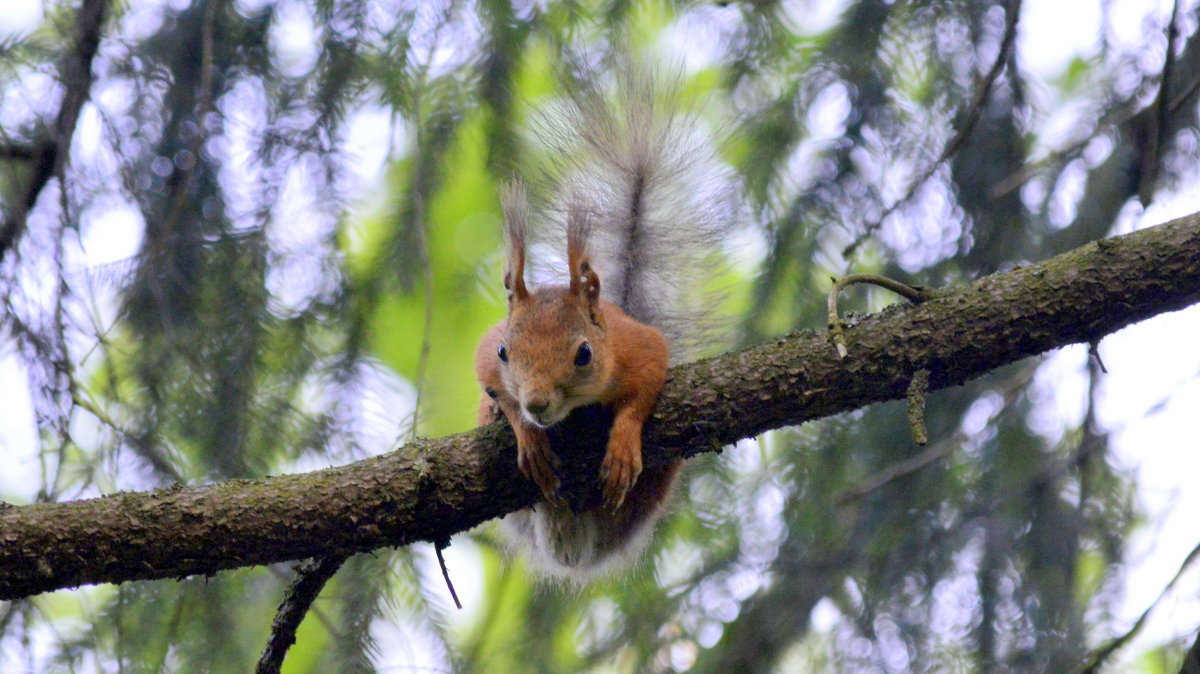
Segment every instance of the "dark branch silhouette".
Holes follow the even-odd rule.
[[[18,158],[27,153],[32,166],[28,185],[0,228],[0,260],[17,244],[23,231],[29,211],[34,207],[42,191],[52,177],[62,175],[68,158],[76,124],[83,105],[89,97],[92,82],[91,65],[100,43],[100,34],[107,6],[107,0],[84,0],[77,14],[75,48],[66,54],[61,70],[61,80],[65,90],[53,130],[53,139],[32,148],[13,147],[0,154],[3,158]]]
[[[272,625],[269,639],[262,655],[256,666],[256,674],[278,674],[288,650],[296,641],[296,632],[311,606],[325,585],[348,558],[344,555],[330,555],[325,557],[308,560],[296,566],[296,576],[282,600]]]

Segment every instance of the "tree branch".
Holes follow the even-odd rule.
[[[79,114],[90,93],[92,82],[91,65],[99,47],[100,35],[108,0],[83,0],[77,15],[73,50],[68,52],[61,67],[61,80],[65,91],[55,123],[53,139],[29,149],[28,160],[32,161],[32,174],[22,196],[0,228],[0,261],[9,248],[15,247],[22,233],[28,213],[33,208],[45,186],[54,175],[61,175],[67,160]],[[10,148],[4,158],[18,158],[24,148]]]
[[[889,308],[847,329],[848,356],[840,360],[826,333],[805,331],[742,351],[676,367],[644,435],[646,465],[718,449],[741,438],[887,400],[904,398],[913,371],[930,370],[930,391],[957,385],[1001,366],[1066,344],[1091,342],[1135,322],[1200,301],[1200,213],[1159,226],[1094,243],[1039,264],[989,276],[965,287],[933,291],[921,306]],[[511,430],[501,423],[451,436],[418,440],[392,453],[311,473],[115,495],[80,501],[0,509],[0,600],[83,584],[210,574],[226,569],[441,539],[535,502],[536,488],[518,474]],[[572,471],[563,483],[583,481],[595,488],[600,453],[571,456],[575,448],[559,447]]]
[[[296,632],[317,597],[326,584],[341,567],[347,557],[343,555],[331,555],[307,560],[297,565],[296,576],[281,602],[272,625],[270,636],[256,667],[255,674],[278,674],[288,650],[296,641]]]

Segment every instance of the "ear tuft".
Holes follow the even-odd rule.
[[[502,188],[501,199],[504,216],[505,231],[509,252],[509,259],[504,278],[504,286],[509,292],[509,304],[525,300],[529,295],[524,278],[526,235],[529,211],[528,200],[524,184],[515,179]]]
[[[582,286],[581,290],[588,300],[594,302],[599,298],[600,288],[600,280],[598,275],[592,267],[586,258],[580,263],[579,275],[579,279]]]

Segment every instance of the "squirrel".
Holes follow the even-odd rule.
[[[474,369],[484,391],[477,418],[481,426],[506,417],[517,440],[518,469],[538,486],[545,500],[504,517],[503,532],[513,547],[525,550],[533,570],[548,577],[583,582],[611,571],[637,557],[645,547],[683,466],[682,458],[643,469],[641,433],[666,381],[668,365],[686,356],[706,332],[708,304],[696,293],[711,276],[711,263],[734,218],[735,191],[729,170],[718,160],[712,140],[700,132],[694,118],[676,114],[673,98],[649,75],[624,72],[611,96],[595,86],[574,90],[555,115],[542,116],[538,130],[555,162],[551,168],[552,205],[546,216],[565,237],[567,283],[528,287],[525,277],[531,214],[525,185],[516,181],[501,192],[508,258],[503,284],[508,293],[508,316],[485,333],[476,349]],[[604,503],[577,513],[559,494],[561,463],[551,444],[551,430],[575,409],[595,403],[611,408],[613,422],[599,473]]]

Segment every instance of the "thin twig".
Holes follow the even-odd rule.
[[[417,211],[414,215],[414,224],[419,247],[419,258],[422,270],[424,290],[424,310],[421,346],[414,381],[415,397],[409,434],[409,441],[417,439],[420,408],[423,401],[426,375],[431,349],[435,298],[434,279],[428,241],[424,225],[424,195],[414,190],[414,199]]]
[[[65,299],[69,292],[66,269],[65,236],[69,226],[70,206],[67,188],[62,173],[58,173],[60,188],[58,193],[60,202],[60,227],[54,239],[52,258],[55,269],[57,282],[54,287],[50,323],[53,327],[49,337],[54,344],[54,353],[48,361],[54,372],[44,385],[44,389],[53,393],[56,400],[60,401],[57,417],[45,423],[57,426],[58,444],[55,453],[57,460],[47,499],[57,500],[69,449],[75,443],[71,435],[70,420],[73,411],[71,400],[77,388],[73,366],[69,352],[65,314]],[[67,406],[63,411],[62,403]]]
[[[969,107],[965,120],[948,142],[936,160],[929,165],[919,178],[913,181],[904,195],[886,208],[880,216],[865,226],[862,232],[843,251],[843,257],[849,257],[869,237],[882,226],[884,220],[900,207],[912,199],[916,193],[933,175],[940,165],[955,155],[963,146],[974,129],[989,98],[994,85],[1009,59],[1009,55],[1016,38],[1016,31],[1021,8],[1021,0],[1011,0],[1006,12],[1006,23],[1004,35],[995,60],[977,91]]]
[[[955,448],[961,446],[969,440],[968,435],[960,431],[916,455],[876,472],[857,484],[843,490],[834,497],[834,502],[839,506],[862,498],[874,491],[900,478],[914,473],[947,455]],[[998,409],[1004,409],[1010,406],[1016,397],[1022,393],[1036,371],[1036,368],[1028,368],[1024,374],[1008,381],[1005,386],[997,391],[1003,397]]]
[[[437,558],[446,584],[452,598],[457,608],[461,611],[463,607],[458,597],[450,577],[443,555],[443,549],[449,546],[449,539],[439,541],[434,545]]]
[[[838,279],[833,279],[833,284],[827,297],[828,327],[840,357],[844,358],[848,352],[845,339],[843,324],[838,314],[837,299],[842,289],[852,284],[870,284],[879,286],[897,293],[916,304],[921,302],[928,298],[927,292],[920,288],[913,287],[886,277],[872,274],[851,274]]]
[[[186,482],[185,478],[180,471],[145,438],[137,435],[124,428],[98,405],[86,397],[76,388],[71,394],[71,403],[76,407],[92,415],[103,426],[107,427],[126,441],[136,454],[150,464],[152,468],[169,479],[179,483]]]
[[[1200,555],[1200,543],[1190,551],[1178,570],[1159,595],[1145,610],[1129,630],[1096,651],[1088,660],[1088,665],[1082,670],[1082,674],[1094,674],[1114,652],[1122,647],[1138,635],[1145,624],[1150,614],[1163,600],[1193,563]]]
[[[834,498],[835,505],[843,505],[863,498],[872,492],[902,477],[913,474],[947,455],[966,440],[965,436],[959,433],[929,447],[914,456],[876,472],[863,481],[840,492]]]
[[[313,605],[308,610],[308,614],[316,618],[331,635],[338,629],[332,618],[318,606]],[[295,583],[296,579],[293,573],[289,573],[290,570],[282,568],[278,565],[270,565],[265,567],[272,576],[282,583],[290,585]]]
[[[1017,170],[991,187],[988,193],[990,198],[998,199],[1021,187],[1040,171],[1054,164],[1063,165],[1081,156],[1092,142],[1112,128],[1116,128],[1128,123],[1138,115],[1138,108],[1129,101],[1125,101],[1119,109],[1115,103],[1103,113],[1090,130],[1077,140],[1050,152],[1044,157],[1034,162],[1025,164]],[[1132,96],[1131,100],[1136,101],[1138,96]]]
[[[1134,94],[1118,109],[1112,109],[1104,113],[1094,126],[1092,130],[1079,140],[1053,151],[1045,157],[1035,162],[1023,166],[1018,170],[992,187],[988,194],[995,200],[1022,186],[1033,176],[1051,164],[1062,164],[1079,157],[1092,141],[1110,129],[1127,124],[1141,113],[1141,109],[1129,103],[1140,100],[1139,95]],[[1170,99],[1167,109],[1167,113],[1174,113],[1188,101],[1200,88],[1200,77],[1196,77],[1176,95]]]
[[[1097,341],[1093,341],[1088,343],[1088,352],[1089,356],[1098,367],[1103,374],[1108,374],[1108,371],[1098,350],[1099,342]]]
[[[288,649],[295,643],[297,630],[319,593],[349,556],[342,553],[335,553],[324,557],[309,559],[297,565],[295,579],[287,591],[278,609],[267,644],[256,666],[256,674],[278,674]]]

